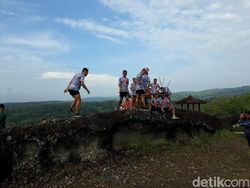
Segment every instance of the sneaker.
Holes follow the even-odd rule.
[[[76,118],[77,118],[81,117],[80,113],[77,113],[73,116]]]
[[[178,120],[180,118],[174,115],[172,118],[173,119]]]
[[[73,109],[72,108],[68,108],[67,111],[72,114],[74,114]]]

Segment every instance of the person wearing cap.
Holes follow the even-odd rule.
[[[4,104],[0,104],[0,130],[3,129],[7,128],[6,127],[6,122],[7,116],[5,112],[5,105]]]
[[[139,98],[142,106],[142,108],[146,109],[144,108],[146,108],[145,99],[145,95],[144,97],[145,92],[143,79],[143,75],[146,75],[149,71],[149,69],[147,68],[143,68],[139,74],[138,74],[136,78],[137,82],[136,87],[136,92],[137,96],[136,101],[137,105],[139,101]]]
[[[76,117],[80,117],[80,112],[81,98],[79,90],[80,90],[81,86],[86,90],[88,94],[90,93],[89,89],[87,87],[84,82],[85,78],[88,74],[88,70],[87,68],[83,68],[81,73],[79,73],[75,74],[71,81],[69,83],[67,87],[64,91],[64,93],[65,93],[69,92],[70,94],[74,99],[73,103],[71,105],[68,109],[68,113],[69,112],[76,115],[74,116]]]
[[[122,74],[122,78],[121,76],[118,81],[119,91],[120,101],[119,99],[118,108],[116,109],[120,109],[120,107],[123,101],[123,98],[125,98],[129,96],[129,89],[128,91],[129,79],[127,77],[127,70],[123,70]]]

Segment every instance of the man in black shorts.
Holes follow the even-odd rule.
[[[81,97],[79,91],[81,87],[81,86],[86,90],[89,95],[90,92],[88,88],[87,88],[84,82],[85,77],[88,75],[88,70],[87,68],[83,68],[81,73],[79,73],[75,74],[73,78],[70,82],[67,87],[64,91],[65,93],[68,92],[69,92],[71,96],[75,99],[68,110],[69,112],[74,113],[75,113],[75,117],[80,117],[79,111],[80,113]]]
[[[123,98],[127,98],[125,97],[129,96],[129,89],[128,91],[129,79],[127,77],[127,70],[123,70],[123,76],[119,78],[118,84],[119,88],[120,99],[118,104],[118,108],[117,109],[119,110],[123,100]]]

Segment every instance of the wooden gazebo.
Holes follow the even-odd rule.
[[[187,108],[185,108],[186,110],[190,110],[190,105],[192,105],[192,110],[195,111],[195,105],[198,105],[198,109],[200,112],[200,105],[203,104],[207,103],[207,102],[196,98],[191,96],[190,94],[189,96],[181,100],[175,102],[175,104],[177,104],[181,105],[181,109],[185,109],[184,108],[185,107]]]

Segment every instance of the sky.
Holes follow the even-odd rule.
[[[74,74],[81,71],[84,66],[90,69],[85,81],[91,92],[89,96],[82,88],[81,93],[82,97],[103,97],[118,96],[118,79],[124,69],[128,69],[128,77],[131,79],[137,75],[143,67],[148,67],[150,79],[157,78],[165,79],[165,85],[171,80],[170,89],[175,92],[180,91],[195,91],[213,88],[225,88],[249,85],[250,57],[250,0],[244,0],[159,0],[28,0],[0,0],[0,102],[12,102],[62,100],[71,100],[71,95],[62,93]]]

